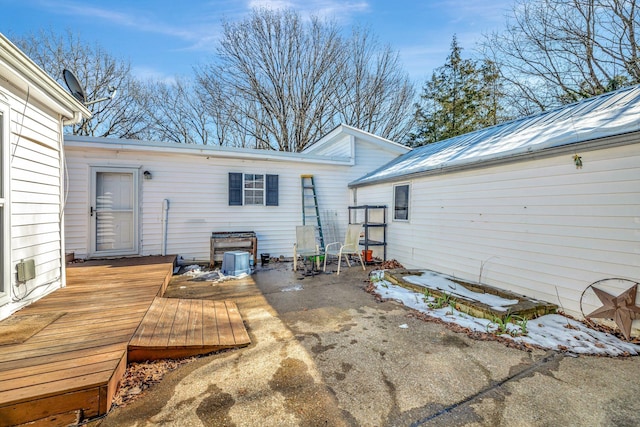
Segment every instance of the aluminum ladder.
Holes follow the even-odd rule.
[[[302,203],[302,217],[303,225],[312,224],[317,226],[317,235],[320,247],[325,248],[324,240],[318,204],[313,175],[301,175]]]

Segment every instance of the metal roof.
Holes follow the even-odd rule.
[[[350,186],[358,186],[399,179],[412,174],[485,163],[492,160],[505,159],[528,153],[535,153],[552,148],[560,147],[640,130],[640,85],[630,87],[608,93],[549,111],[526,117],[416,148],[363,177],[351,183]]]

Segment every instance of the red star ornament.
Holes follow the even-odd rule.
[[[634,319],[640,318],[640,308],[634,303],[636,302],[637,284],[616,297],[600,289],[593,287],[595,293],[604,305],[586,316],[587,318],[600,318],[613,319],[627,340],[630,339],[632,323]]]

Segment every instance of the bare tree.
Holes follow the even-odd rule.
[[[258,110],[256,104],[246,104],[238,93],[229,88],[223,88],[220,80],[214,75],[208,75],[199,77],[196,92],[201,104],[214,125],[216,144],[223,146],[253,148],[263,148],[270,149],[270,145],[259,145],[255,142],[269,140],[266,136],[258,138],[251,136],[260,131],[256,121]],[[250,109],[250,114],[242,113],[245,109]]]
[[[341,122],[393,139],[403,139],[411,124],[411,112],[414,90],[405,73],[401,70],[397,55],[388,48],[380,49],[367,31],[356,30],[350,40],[344,39],[335,23],[314,17],[306,20],[292,10],[278,10],[256,9],[249,18],[236,23],[224,22],[222,38],[216,62],[199,69],[197,73],[202,92],[207,95],[210,114],[214,114],[216,126],[224,126],[218,134],[225,139],[225,144],[288,151],[301,151]]]
[[[241,135],[249,135],[256,140],[256,147],[287,151],[300,151],[310,142],[318,138],[325,126],[327,120],[328,97],[333,94],[339,74],[336,65],[344,62],[340,59],[343,54],[337,26],[314,18],[305,23],[300,16],[291,11],[274,11],[262,9],[254,11],[250,18],[236,23],[224,22],[218,62],[199,71],[199,80],[204,87],[209,89],[217,87],[229,97],[219,97],[213,108],[220,108]]]
[[[106,97],[112,88],[117,89],[117,96],[110,100],[91,104],[87,107],[94,116],[70,128],[71,132],[76,135],[99,136],[103,137],[112,136],[126,138],[135,138],[147,127],[141,101],[145,99],[142,85],[130,76],[130,63],[112,57],[98,45],[93,46],[83,43],[81,39],[70,31],[63,35],[58,35],[51,30],[47,31],[42,30],[36,34],[31,34],[24,37],[14,37],[15,43],[46,72],[64,85],[62,75],[63,69],[69,69],[76,75],[83,86],[89,101]]]
[[[196,93],[196,89],[190,79],[176,78],[174,82],[149,82],[146,88],[147,96],[146,106],[149,129],[147,137],[158,140],[181,143],[210,144],[215,134],[215,127],[213,121],[202,102],[204,98]]]
[[[339,121],[380,136],[393,140],[405,140],[409,131],[413,125],[412,111],[415,94],[415,89],[408,76],[399,63],[399,55],[388,46],[381,47],[368,29],[354,28],[351,39],[346,41],[346,62],[344,70],[344,77],[340,79],[334,98]]]
[[[623,86],[640,83],[640,62],[637,35],[640,14],[636,0],[541,0],[537,1],[517,0],[508,19],[506,31],[487,36],[484,45],[486,54],[498,64],[498,68],[514,89],[510,103],[516,106],[520,113],[529,113],[598,94]]]

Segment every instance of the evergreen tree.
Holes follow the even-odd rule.
[[[454,35],[451,45],[451,51],[445,64],[434,71],[430,80],[425,84],[421,98],[422,102],[416,105],[415,119],[417,128],[410,136],[409,143],[414,147],[442,140],[496,124],[502,120],[500,103],[501,88],[498,70],[494,63],[486,60],[479,63],[470,59],[463,59],[461,55],[462,48],[458,44],[457,39]]]

